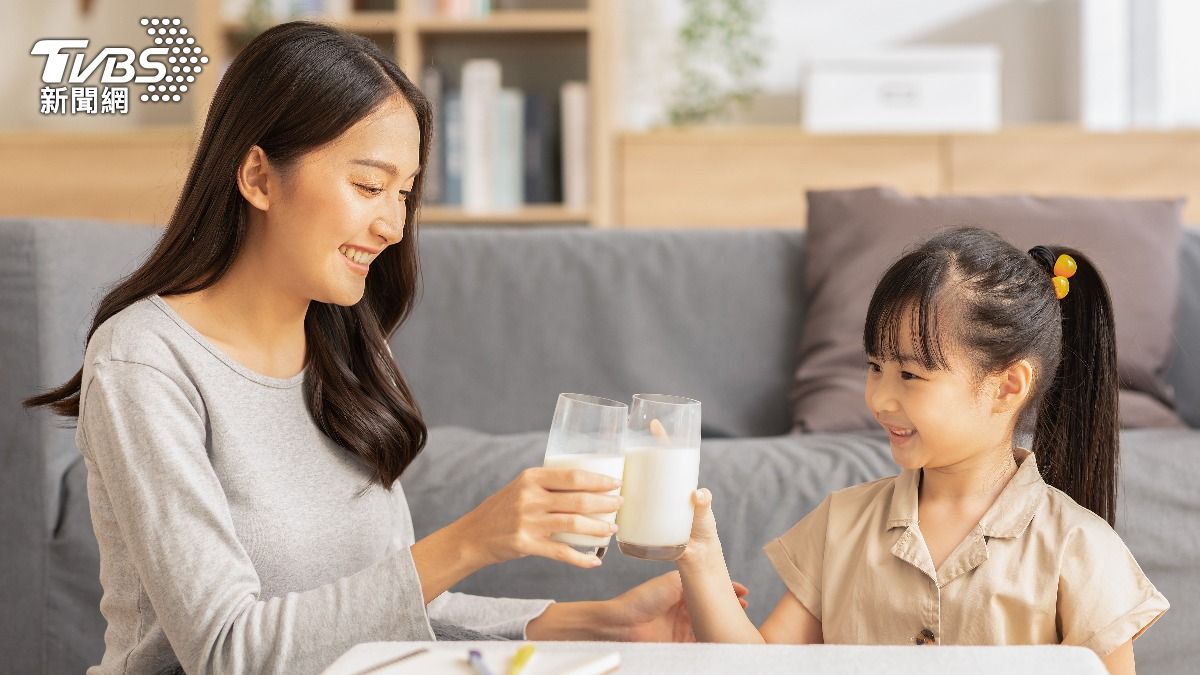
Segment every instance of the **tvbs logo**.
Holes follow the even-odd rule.
[[[139,99],[144,102],[179,102],[209,60],[179,17],[169,18],[141,18],[140,22],[154,43],[138,51],[126,46],[106,46],[90,61],[85,51],[89,45],[89,39],[41,39],[34,43],[30,55],[46,57],[41,79],[46,86],[42,88],[43,113],[47,112],[47,98],[57,94],[65,99],[67,89],[56,85],[83,85],[99,72],[98,84],[105,85],[106,97],[110,91],[108,85],[126,85],[130,83],[147,86]],[[94,95],[95,87],[71,87],[78,90],[91,89]],[[124,94],[128,95],[128,87],[118,87]]]

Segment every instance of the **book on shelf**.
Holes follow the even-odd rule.
[[[561,87],[562,180],[564,206],[573,210],[585,210],[590,202],[590,155],[591,151],[588,130],[588,94],[587,85],[582,82],[567,81]]]
[[[432,67],[427,69],[422,80],[437,114],[434,148],[436,155],[430,159],[427,185],[432,185],[429,202],[459,207],[468,214],[499,214],[516,212],[528,204],[563,204],[568,210],[585,211],[590,201],[591,159],[587,84],[580,82],[564,82],[554,96],[502,87],[502,65],[494,59],[470,59],[462,65],[459,90],[445,86],[449,78]]]
[[[419,7],[420,15],[427,17],[458,19],[468,19],[481,18],[490,14],[492,9],[492,0],[421,0]]]
[[[337,18],[351,14],[355,9],[353,0],[268,0],[259,7],[255,7],[255,0],[221,0],[220,5],[221,17],[228,21],[245,22],[253,11],[262,11],[271,19],[279,22],[300,18],[326,16]],[[371,7],[364,7],[361,9],[371,9]]]
[[[455,89],[442,93],[443,109],[440,121],[442,143],[437,150],[441,154],[442,178],[441,203],[450,206],[462,206],[462,184],[465,155],[463,144],[463,126],[461,94]]]
[[[501,89],[496,108],[494,137],[495,141],[495,151],[492,156],[492,174],[493,182],[491,207],[493,211],[505,212],[518,210],[525,202],[524,187],[523,135],[524,131],[524,95],[517,89]]]
[[[550,102],[544,95],[532,93],[525,96],[523,137],[524,143],[524,190],[525,202],[530,204],[553,203],[559,201],[557,183],[559,168],[556,162],[558,151],[556,144],[557,137],[554,114]]]
[[[355,10],[355,4],[353,0],[320,0],[323,6],[323,10],[326,15],[336,18],[343,18],[352,14]]]
[[[438,122],[442,117],[442,77],[440,71],[433,67],[426,67],[422,74],[421,87],[429,103],[434,126],[433,142],[430,148],[426,166],[424,172],[424,193],[423,198],[429,202],[438,202],[443,200],[442,192],[443,172],[442,168],[444,139],[438,136],[443,126]]]
[[[470,59],[463,65],[461,78],[462,84],[461,96],[462,100],[464,158],[462,188],[462,206],[467,212],[478,213],[491,211],[494,203],[493,187],[495,183],[492,167],[497,145],[495,135],[496,124],[494,119],[499,100],[501,76],[500,64],[492,59]]]

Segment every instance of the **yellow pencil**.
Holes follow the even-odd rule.
[[[526,644],[519,648],[510,663],[508,671],[508,675],[519,675],[534,655],[535,647],[533,644]]]

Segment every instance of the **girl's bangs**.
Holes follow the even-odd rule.
[[[881,280],[871,300],[864,328],[864,351],[868,357],[887,361],[914,362],[929,370],[944,370],[949,368],[944,342],[949,322],[939,315],[945,313],[948,308],[942,301],[943,274],[938,263],[927,257],[912,252],[891,267]]]

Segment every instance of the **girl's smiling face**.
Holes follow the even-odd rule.
[[[1011,446],[1017,410],[1027,388],[1027,383],[1014,390],[1014,374],[1019,379],[1022,374],[1011,369],[991,375],[979,375],[966,356],[943,341],[941,351],[945,367],[929,367],[913,354],[901,353],[886,356],[868,355],[865,401],[878,423],[888,432],[894,461],[904,469],[938,468],[957,464],[984,451],[1006,444]],[[912,334],[911,320],[905,319],[900,327],[901,334]],[[1029,367],[1023,362],[1013,367],[1019,371]]]

